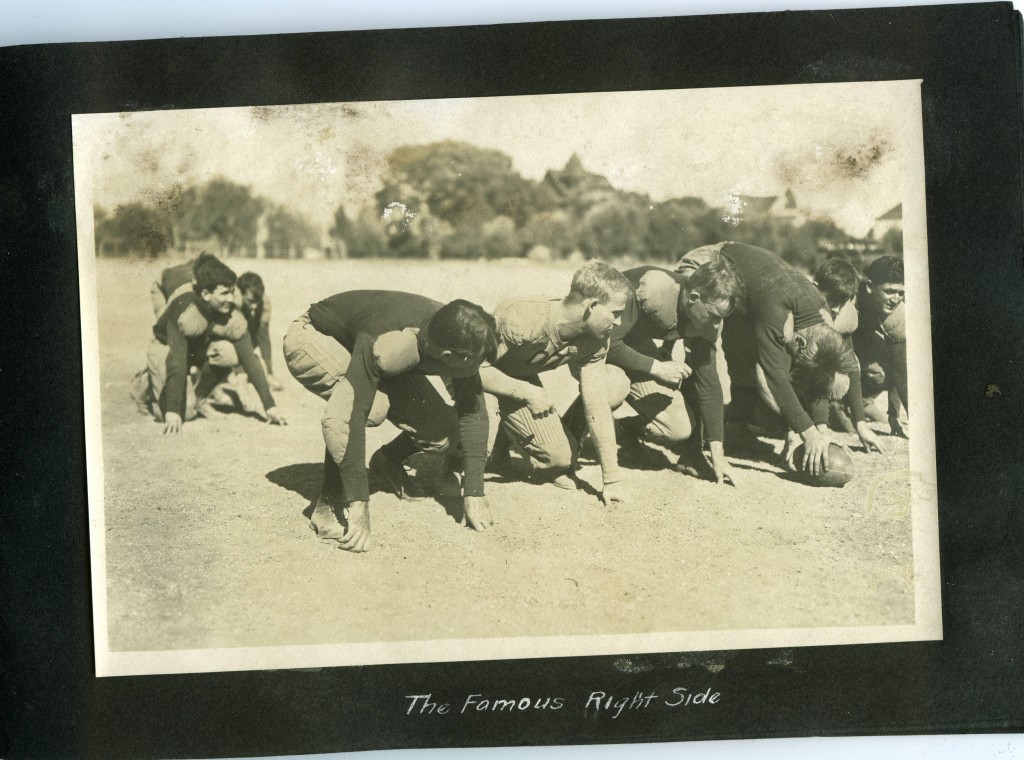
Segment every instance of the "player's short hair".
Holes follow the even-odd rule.
[[[865,271],[866,278],[876,285],[884,283],[904,283],[905,279],[903,258],[886,255],[880,257],[870,264]]]
[[[830,304],[838,306],[847,302],[856,297],[860,279],[858,272],[852,264],[844,259],[836,257],[827,260],[819,267],[815,275],[815,282],[818,288],[826,297]]]
[[[791,378],[794,385],[804,393],[815,398],[829,398],[836,375],[849,373],[857,371],[856,357],[844,344],[842,337],[831,327],[823,323],[817,323],[798,330],[797,335],[802,336],[806,342],[793,359],[791,371]]]
[[[224,286],[230,288],[234,287],[237,277],[234,271],[210,253],[203,252],[198,257],[193,267],[194,290],[197,294],[204,290],[213,291],[219,286]]]
[[[250,291],[253,292],[257,299],[262,299],[265,293],[265,287],[262,279],[257,273],[249,271],[244,273],[237,278],[237,285],[240,291],[243,295]]]
[[[684,288],[689,291],[698,293],[705,303],[728,301],[730,313],[741,307],[745,298],[745,289],[734,264],[723,256],[719,255],[696,268],[685,281]]]
[[[633,289],[627,278],[620,272],[604,262],[590,260],[574,273],[568,296],[566,300],[570,303],[578,303],[593,298],[598,300],[601,304],[605,304],[612,300],[616,295],[629,296]]]
[[[494,317],[478,305],[463,299],[457,299],[441,307],[430,319],[426,329],[428,340],[437,348],[470,357],[482,357],[488,360],[493,360],[497,353],[496,323]]]

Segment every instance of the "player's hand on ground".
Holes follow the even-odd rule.
[[[534,417],[543,417],[556,411],[556,407],[545,389],[532,386],[525,399],[528,409]]]
[[[624,505],[628,500],[628,496],[625,481],[616,481],[616,482],[604,484],[601,494],[602,500],[606,506],[610,507]]]
[[[463,500],[464,508],[464,513],[462,523],[463,527],[468,523],[470,527],[477,531],[484,531],[488,530],[494,526],[494,521],[486,497],[478,496],[465,496]]]
[[[804,443],[801,461],[796,464],[801,471],[810,472],[814,476],[828,471],[828,462],[830,438],[816,429],[812,427],[800,435]]]
[[[163,430],[163,434],[176,434],[181,432],[183,422],[181,416],[173,412],[169,412],[165,414],[165,422]]]
[[[339,540],[339,544],[342,549],[355,552],[365,552],[371,548],[371,537],[368,504],[364,501],[357,501],[349,504],[345,507],[343,513],[346,525],[345,535]]]
[[[287,425],[287,421],[283,415],[278,411],[277,407],[272,407],[266,410],[266,417],[269,424],[282,426]]]
[[[869,427],[867,423],[862,421],[857,426],[857,434],[866,452],[870,453],[873,450],[883,454],[888,453],[877,434]]]
[[[273,392],[278,392],[283,390],[283,386],[281,382],[273,375],[267,374],[267,381],[268,385]]]
[[[651,375],[660,383],[669,387],[675,388],[679,386],[681,382],[691,374],[691,370],[685,363],[676,361],[656,361],[652,362]]]
[[[715,480],[718,485],[724,485],[728,483],[734,487],[738,485],[738,482],[731,466],[725,456],[723,443],[720,441],[711,441],[710,446],[711,462]]]

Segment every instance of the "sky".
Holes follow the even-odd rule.
[[[506,152],[521,175],[539,181],[548,169],[561,168],[575,152],[587,170],[606,176],[618,189],[648,194],[654,201],[683,196],[699,196],[713,206],[728,208],[737,195],[780,195],[791,188],[800,206],[815,215],[828,216],[853,235],[865,235],[877,217],[902,201],[909,187],[905,169],[908,152],[921,152],[919,86],[916,81],[507,97],[144,112],[75,116],[75,154],[95,202],[107,207],[157,196],[172,187],[204,182],[218,175],[252,187],[255,193],[302,212],[326,231],[340,202],[350,215],[373,199],[389,152],[397,146],[453,139]]]

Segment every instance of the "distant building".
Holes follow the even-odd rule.
[[[607,177],[587,171],[578,156],[574,153],[562,170],[548,170],[544,176],[543,183],[556,193],[561,199],[573,199],[587,197],[592,201],[595,197],[616,193]]]
[[[808,214],[799,208],[794,193],[788,188],[782,196],[760,196],[740,195],[734,196],[730,211],[732,216],[738,220],[757,218],[766,218],[776,222],[800,226],[809,219]]]
[[[888,232],[893,229],[902,230],[902,203],[895,206],[885,213],[875,219],[875,224],[872,230],[872,234],[875,239],[881,239]]]

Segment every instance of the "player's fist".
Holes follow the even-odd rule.
[[[555,406],[545,389],[531,385],[525,399],[528,409],[534,417],[542,417],[555,412]]]
[[[607,507],[619,506],[625,504],[628,500],[627,490],[624,481],[616,481],[616,482],[604,484],[601,494],[602,500]]]
[[[691,374],[691,370],[685,363],[674,361],[654,361],[652,366],[651,373],[654,378],[660,383],[669,387],[675,388],[679,386],[681,382]]]

